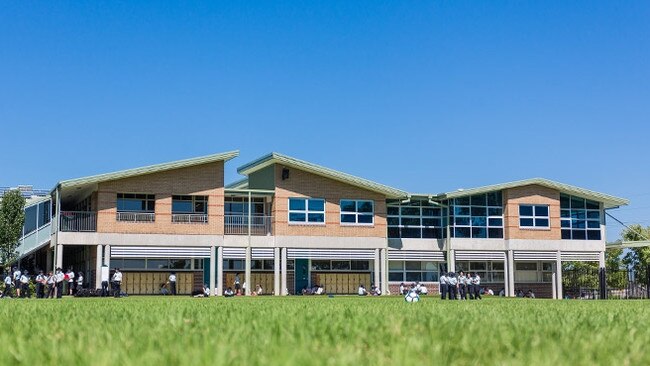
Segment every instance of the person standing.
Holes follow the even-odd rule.
[[[21,296],[21,289],[20,278],[22,274],[21,270],[14,266],[13,271],[13,286],[15,287],[16,291],[16,295],[19,299]]]
[[[54,298],[55,294],[56,280],[56,278],[51,271],[48,273],[47,280],[48,292],[46,298]]]
[[[119,299],[121,291],[122,275],[119,268],[116,268],[112,278],[112,280],[114,288],[114,297]]]
[[[445,300],[447,296],[447,292],[448,288],[447,283],[447,277],[445,273],[442,273],[439,280],[440,292],[441,296],[441,300]]]
[[[469,296],[469,299],[472,300],[474,299],[474,290],[473,281],[470,273],[468,272],[465,279],[466,285],[466,291]]]
[[[77,274],[76,285],[76,289],[77,293],[80,289],[83,289],[83,284],[84,279],[83,272],[79,272]]]
[[[5,287],[3,292],[2,297],[12,297],[12,290],[11,290],[13,283],[11,272],[8,272],[5,277],[4,279],[4,283]]]
[[[65,279],[65,274],[63,273],[63,269],[59,267],[56,271],[56,297],[57,299],[61,299],[63,294],[63,290],[64,286],[63,286]]]
[[[480,292],[480,283],[481,279],[478,273],[475,272],[472,281],[474,293],[474,298],[479,300],[482,299]]]
[[[46,282],[46,279],[44,275],[42,270],[40,270],[38,275],[37,275],[35,280],[36,282],[36,295],[37,299],[41,299],[44,298],[44,290]]]
[[[457,292],[458,280],[455,272],[450,272],[448,275],[448,284],[449,282],[448,289],[449,299],[452,300],[457,300]]]
[[[108,266],[104,265],[103,264],[101,271],[101,287],[102,285],[101,292],[101,297],[107,297],[109,294],[109,289],[108,291],[109,283],[109,270]]]
[[[241,289],[239,273],[236,273],[235,276],[234,281],[235,293],[238,295],[240,295]]]
[[[459,271],[458,281],[458,285],[460,300],[465,300],[467,299],[466,294],[466,279],[465,275],[463,271]]]
[[[75,274],[72,269],[72,267],[70,267],[66,273],[68,287],[68,291],[69,295],[74,295],[75,281]]]
[[[20,297],[23,298],[29,298],[30,294],[29,293],[29,278],[28,271],[25,271],[21,274],[20,279],[21,294]]]
[[[176,272],[171,272],[168,279],[170,286],[171,295],[174,296],[177,294],[177,286],[176,288],[177,282]]]

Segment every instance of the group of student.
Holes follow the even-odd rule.
[[[358,290],[358,295],[361,296],[365,296],[369,295],[374,296],[380,296],[382,293],[379,287],[373,284],[372,283],[370,292],[368,292],[363,284],[360,284]]]
[[[414,292],[418,295],[427,295],[428,293],[428,288],[418,282],[417,282],[410,284],[410,288],[403,283],[400,284],[399,289],[399,293],[402,295],[406,295],[410,292]]]
[[[65,292],[70,295],[74,295],[77,290],[84,287],[84,277],[83,272],[79,272],[75,273],[71,268],[64,272],[62,268],[57,268],[54,273],[50,271],[46,275],[41,269],[36,276],[32,278],[27,270],[22,270],[14,266],[4,277],[4,288],[0,297],[12,297],[14,290],[17,298],[31,298],[30,287],[31,282],[35,283],[36,294],[36,298],[61,298],[64,293],[64,283],[68,283]]]
[[[481,294],[481,279],[478,273],[466,274],[461,270],[458,274],[454,272],[442,273],[439,280],[440,286],[440,294],[442,300],[448,299],[451,300],[467,300],[468,296],[472,300],[476,299],[478,300],[482,299]]]

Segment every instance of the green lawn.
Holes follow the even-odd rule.
[[[128,298],[41,300],[0,299],[0,365],[91,365],[258,364],[293,365],[319,364],[376,365],[410,364],[415,365],[447,364],[462,365],[549,365],[572,364],[635,365],[650,364],[650,301],[566,301],[511,299],[486,299],[482,301],[444,302],[430,297],[416,304],[408,304],[400,297],[376,298],[339,297],[235,298],[196,299],[187,297],[133,297]]]

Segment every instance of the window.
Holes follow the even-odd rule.
[[[475,195],[467,197],[461,197],[450,200],[451,205],[450,218],[453,227],[452,232],[453,237],[460,238],[503,238],[503,212],[502,195],[501,190],[484,194]]]
[[[325,199],[299,198],[289,198],[289,223],[316,224],[325,224]]]
[[[155,195],[143,194],[119,193],[117,195],[117,212],[154,212],[155,208]]]
[[[456,271],[458,272],[462,271],[466,273],[478,273],[484,283],[496,283],[503,282],[505,277],[504,274],[504,263],[501,261],[460,261],[456,263]]]
[[[425,282],[435,282],[439,280],[440,267],[446,265],[441,263],[429,261],[389,261],[389,281],[398,282],[414,282],[418,281]]]
[[[573,196],[562,194],[560,196],[560,203],[561,209],[560,213],[561,219],[561,230],[562,239],[577,240],[601,240],[600,221],[601,217],[600,208],[600,203]]]
[[[445,237],[446,231],[444,227],[446,226],[446,209],[441,208],[426,201],[414,201],[404,204],[398,201],[388,203],[387,212],[388,238],[424,238],[441,239]]]
[[[549,205],[532,205],[522,204],[519,205],[520,227],[525,228],[550,228],[549,211]]]
[[[207,206],[208,196],[183,196],[173,195],[172,198],[172,214],[207,214]]]
[[[225,215],[242,216],[248,216],[248,197],[226,197],[224,202],[225,208]],[[261,216],[265,215],[265,199],[262,197],[251,197],[252,216]]]
[[[374,202],[366,200],[340,200],[340,210],[341,212],[340,217],[342,225],[372,225],[374,222]]]
[[[542,262],[533,261],[529,262],[515,262],[515,271],[514,275],[516,283],[529,283],[552,282],[554,266],[554,262]]]
[[[365,272],[370,271],[370,261],[364,260],[311,260],[311,271],[333,271],[340,272],[361,271]]]
[[[223,269],[226,271],[238,271],[245,272],[245,260],[239,259],[223,259]],[[269,271],[274,269],[274,260],[270,259],[260,260],[255,260],[251,259],[251,271]]]

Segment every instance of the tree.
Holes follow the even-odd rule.
[[[623,258],[623,263],[633,270],[637,278],[643,278],[646,269],[650,263],[650,247],[645,247],[629,248]],[[645,228],[638,224],[634,224],[625,229],[622,233],[623,241],[637,241],[648,240],[650,237],[650,227],[645,227]]]
[[[25,219],[25,214],[24,210],[26,201],[18,190],[10,190],[5,193],[0,202],[0,263],[4,266],[8,264],[16,258],[16,251],[22,231]]]

